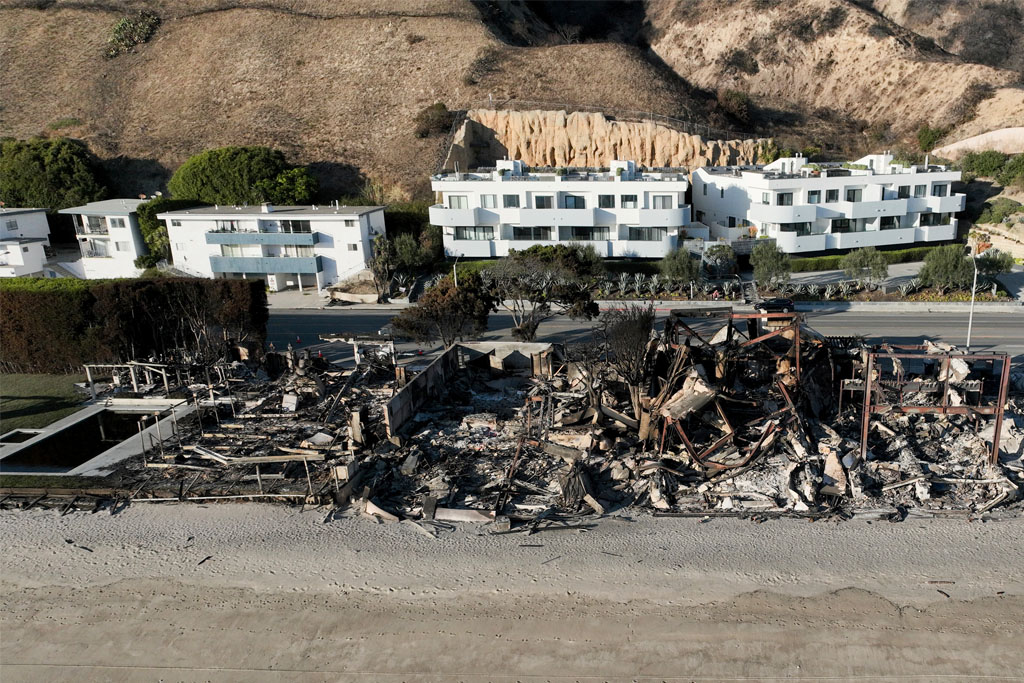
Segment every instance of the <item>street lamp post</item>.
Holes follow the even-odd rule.
[[[966,351],[969,355],[971,348],[971,339],[975,299],[978,271],[976,256],[970,259],[973,267],[974,267],[974,273],[972,287],[972,292],[969,316],[969,320],[966,345]]]
[[[461,255],[457,256],[453,265],[453,272],[454,286],[456,290],[458,286],[457,271],[457,263]]]

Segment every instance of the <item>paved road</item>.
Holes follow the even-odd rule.
[[[806,314],[809,324],[822,333],[830,335],[864,335],[874,342],[907,343],[920,343],[926,338],[963,346],[966,340],[967,318],[964,313],[849,312],[818,312]],[[393,315],[390,311],[344,310],[294,310],[272,309],[268,329],[268,339],[280,349],[290,342],[300,348],[318,344],[318,334],[339,332],[372,333],[386,325]],[[1024,358],[1024,316],[1020,312],[975,312],[972,345],[974,351],[997,351],[1010,353],[1018,359]],[[559,316],[543,323],[539,331],[538,341],[573,342],[589,339],[591,324]],[[490,328],[484,339],[511,339],[511,317],[499,312],[490,317]],[[409,351],[417,347],[412,344],[402,344],[400,349]],[[333,350],[329,355],[333,358],[338,356]]]

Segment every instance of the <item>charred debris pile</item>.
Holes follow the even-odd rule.
[[[381,521],[407,520],[429,536],[453,522],[491,523],[499,533],[578,527],[601,515],[641,507],[663,516],[874,516],[1017,514],[1021,507],[1024,373],[1014,372],[1003,354],[965,354],[947,345],[867,346],[858,338],[827,338],[807,326],[800,314],[742,314],[729,311],[678,310],[656,329],[651,309],[629,309],[604,317],[591,343],[567,346],[533,343],[459,343],[420,366],[395,364],[394,347],[378,340],[341,337],[356,348],[356,367],[342,368],[303,351],[269,354],[270,368],[239,362],[219,367],[211,384],[191,387],[196,410],[141,456],[124,461],[117,473],[133,502],[267,497],[357,511]]]

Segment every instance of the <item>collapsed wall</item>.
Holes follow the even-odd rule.
[[[474,109],[467,112],[466,120],[455,135],[445,163],[446,170],[465,169],[494,165],[495,161],[506,158],[524,161],[529,166],[566,167],[602,167],[617,159],[636,161],[638,165],[650,167],[682,167],[693,168],[708,165],[729,165],[755,163],[761,139],[735,140],[704,140],[700,135],[691,135],[651,121],[618,121],[594,112],[527,111]]]

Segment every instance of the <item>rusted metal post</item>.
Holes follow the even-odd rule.
[[[998,402],[996,408],[996,419],[994,429],[991,462],[994,466],[998,463],[1001,428],[1003,418],[1009,383],[1010,367],[1010,361],[1009,356],[1005,356],[1002,360],[1002,371],[1000,377],[1000,382],[998,396]]]
[[[794,313],[794,321],[793,325],[794,329],[794,334],[796,358],[795,366],[797,383],[801,380],[801,335],[799,318],[797,316],[798,314]]]
[[[866,458],[868,434],[871,411],[872,383],[875,355],[874,353],[868,353],[864,382],[864,393],[861,432],[861,437],[860,460],[863,462]]]

